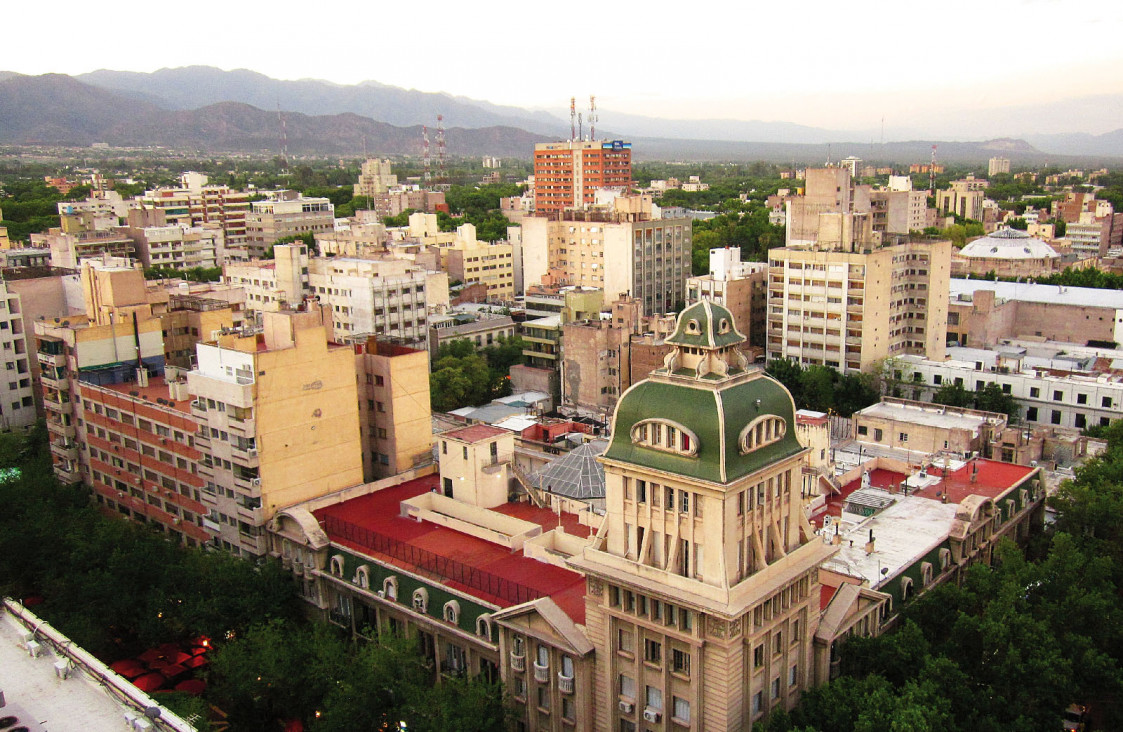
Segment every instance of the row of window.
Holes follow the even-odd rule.
[[[683,632],[691,632],[693,625],[693,611],[613,585],[608,587],[609,597],[609,606],[637,616],[663,623],[666,627],[673,627]]]

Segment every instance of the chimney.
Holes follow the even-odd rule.
[[[835,526],[835,532],[832,541],[832,545],[841,545],[842,539],[839,529],[839,525],[837,523]]]
[[[865,546],[865,550],[867,555],[869,555],[873,553],[875,549],[875,541],[873,531],[871,528],[869,534],[869,539]]]

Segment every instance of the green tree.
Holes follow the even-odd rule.
[[[973,395],[966,390],[961,383],[956,382],[954,383],[945,383],[935,394],[932,399],[934,403],[943,405],[967,408],[973,407],[974,401]]]
[[[1012,395],[1004,392],[999,384],[991,382],[985,385],[983,389],[976,392],[974,396],[974,408],[981,410],[1007,414],[1012,422],[1018,421],[1020,409]]]

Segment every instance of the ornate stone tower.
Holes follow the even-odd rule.
[[[727,309],[704,300],[681,312],[674,334],[665,341],[675,347],[662,367],[621,395],[614,417],[612,442],[605,453],[607,528],[602,542],[570,561],[587,574],[586,630],[596,649],[597,730],[675,729],[743,730],[775,707],[792,707],[810,679],[813,620],[819,610],[818,567],[834,550],[816,537],[803,513],[799,495],[800,475],[806,452],[796,440],[793,399],[783,386],[746,362],[736,347],[744,341]]]

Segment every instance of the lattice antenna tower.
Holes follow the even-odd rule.
[[[936,164],[936,155],[937,145],[933,144],[931,152],[930,169],[930,184],[929,191],[930,195],[934,195],[935,186]]]
[[[278,100],[277,105],[277,111],[281,134],[281,156],[285,171],[287,172],[288,166],[287,128],[287,120],[282,112]]]
[[[589,122],[590,136],[590,140],[595,141],[596,138],[595,133],[595,126],[599,119],[596,110],[595,96],[590,95],[590,103],[588,120]]]
[[[446,156],[445,131],[443,121],[443,115],[437,114],[437,121],[436,143],[437,147],[439,179],[445,183],[447,174],[446,167]]]
[[[422,133],[422,141],[423,173],[423,182],[428,183],[431,179],[431,163],[430,140],[427,126],[423,124]]]
[[[575,102],[575,97],[571,97],[570,113],[571,119],[571,134],[570,141],[577,141],[576,111]]]
[[[583,131],[584,127],[582,113],[578,113],[577,117],[578,135],[578,139],[579,141],[584,139],[584,135]]]

